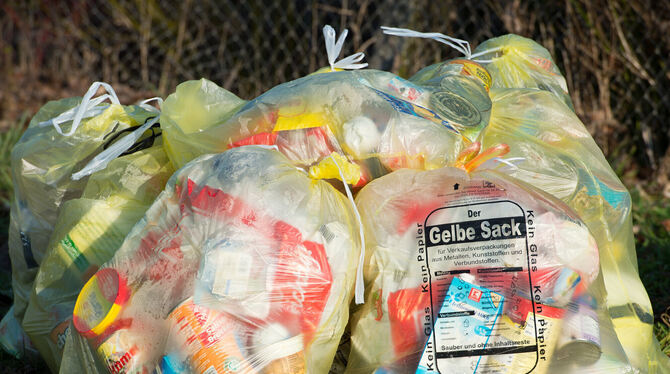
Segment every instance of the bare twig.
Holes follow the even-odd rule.
[[[637,57],[630,47],[630,46],[622,30],[620,19],[615,10],[612,1],[609,1],[609,10],[612,15],[612,19],[616,30],[617,35],[624,51],[623,56],[625,60],[630,66],[630,71],[648,81],[651,86],[655,86],[656,82],[649,74],[639,61]]]

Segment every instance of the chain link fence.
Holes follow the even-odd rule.
[[[82,0],[50,1],[29,0],[0,3],[0,81],[5,81],[0,96],[0,120],[11,121],[23,110],[35,110],[46,101],[64,96],[81,95],[92,81],[103,80],[113,84],[124,102],[155,94],[166,96],[181,81],[206,77],[246,99],[252,98],[277,84],[303,76],[327,64],[321,29],[327,23],[339,31],[345,27],[351,30],[342,55],[364,51],[371,68],[389,70],[403,76],[409,76],[426,65],[457,56],[456,52],[439,43],[420,39],[406,39],[383,35],[378,27],[384,25],[439,32],[470,41],[473,48],[488,38],[508,33],[515,33],[534,39],[549,49],[566,77],[577,112],[620,174],[667,184],[670,173],[670,136],[666,122],[670,117],[670,3],[639,0],[502,1],[478,2],[417,0],[408,2],[355,0],[328,1],[306,0],[195,1],[133,0],[88,1]]]

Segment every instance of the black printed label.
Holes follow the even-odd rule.
[[[433,328],[423,353],[417,372],[452,373],[528,373],[535,367],[538,356],[538,337],[535,327],[535,315],[531,279],[531,254],[529,248],[529,231],[535,230],[527,222],[527,212],[516,203],[509,201],[495,201],[439,208],[430,213],[424,222],[422,241],[426,247],[420,247],[418,260],[424,272],[425,287],[430,291],[431,305],[426,316],[432,323]],[[532,306],[524,310],[514,310],[519,298],[523,298]]]

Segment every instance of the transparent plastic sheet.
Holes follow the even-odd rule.
[[[11,306],[7,311],[5,316],[0,323],[0,347],[6,352],[18,359],[23,359],[29,361],[37,360],[39,352],[21,326],[14,314],[14,306]]]
[[[63,203],[44,259],[37,274],[23,323],[23,327],[53,372],[57,372],[61,361],[62,351],[71,321],[75,302],[81,288],[103,263],[109,260],[120,246],[125,237],[165,186],[168,179],[174,171],[160,143],[156,142],[155,146],[116,159],[110,162],[106,169],[97,172],[89,178],[81,197]]]
[[[422,86],[408,81],[389,73],[372,70],[358,70],[313,74],[275,87],[245,105],[228,119],[228,113],[215,125],[190,120],[186,114],[190,101],[202,101],[207,92],[203,87],[186,95],[181,89],[169,96],[164,105],[164,118],[172,124],[165,128],[168,140],[179,137],[178,127],[198,128],[178,143],[170,144],[171,152],[194,157],[199,154],[219,152],[243,145],[274,145],[298,166],[305,168],[316,178],[339,178],[337,170],[328,164],[330,155],[339,153],[348,184],[358,187],[377,177],[399,168],[433,169],[454,162],[462,148],[476,137],[488,120],[490,105],[475,109],[465,115],[449,105],[453,100],[439,98],[447,91],[438,83]],[[463,97],[473,92],[464,90],[458,95],[459,103],[471,100]],[[180,116],[186,120],[182,122],[175,121],[173,116]],[[476,94],[486,96],[486,92],[482,88]],[[196,83],[188,82],[179,86],[192,85]]]
[[[359,192],[356,200],[366,231],[366,303],[352,317],[351,351],[347,373],[469,372],[488,373],[604,373],[633,371],[614,331],[607,309],[596,241],[577,214],[560,201],[518,180],[494,171],[478,171],[468,174],[454,167],[428,171],[400,170],[371,182]]]
[[[61,373],[77,368],[78,372],[98,372],[95,367],[106,366],[109,373],[168,372],[169,367],[196,373],[225,372],[269,373],[319,373],[328,371],[349,316],[359,252],[358,225],[349,201],[328,183],[311,179],[305,172],[297,169],[276,150],[247,145],[221,154],[204,156],[190,163],[173,175],[164,191],[126,238],[118,252],[89,282],[80,293],[74,313],[74,330],[66,344]]]
[[[199,80],[187,81],[178,85],[175,92],[168,97],[163,104],[161,123],[165,140],[165,148],[173,164],[179,169],[191,160],[208,152],[199,150],[201,138],[198,134],[224,121],[238,111],[246,102],[235,95],[212,82],[203,78]]]
[[[513,34],[509,34],[487,40],[481,44],[473,51],[472,60],[481,62],[491,75],[493,88],[534,88],[551,92],[570,108],[574,110],[565,79],[556,65],[550,53],[542,46],[533,40]]]
[[[632,226],[630,195],[612,169],[585,127],[573,112],[550,92],[528,89],[491,89],[493,108],[490,124],[483,133],[481,140],[483,148],[504,142],[510,146],[510,153],[505,157],[523,159],[512,167],[500,165],[508,174],[557,197],[576,211],[599,243],[602,273],[607,293],[606,306],[613,321],[616,332],[632,364],[644,372],[670,372],[670,361],[661,351],[653,333],[653,312],[645,289],[639,278]]]
[[[10,318],[21,324],[24,315],[38,268],[46,253],[48,242],[63,202],[80,196],[86,183],[86,179],[77,181],[69,179],[72,173],[85,165],[87,161],[102,149],[106,136],[113,132],[144,122],[152,113],[136,106],[127,107],[116,104],[101,104],[88,109],[73,135],[62,135],[61,127],[69,131],[72,121],[62,120],[58,128],[51,125],[54,119],[71,118],[80,103],[81,98],[67,98],[45,104],[32,119],[28,128],[13,149],[11,159],[14,196],[11,206],[9,236],[9,252],[12,265],[12,284],[14,296],[14,315],[7,314],[3,320],[3,326]],[[0,331],[0,341],[8,352],[23,352],[18,335],[7,335]],[[22,341],[29,341],[25,335]]]

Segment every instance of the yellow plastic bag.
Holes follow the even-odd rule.
[[[82,287],[101,265],[111,258],[127,234],[162,190],[173,171],[173,169],[160,143],[152,147],[115,159],[108,164],[107,168],[95,173],[90,177],[80,198],[70,200],[62,204],[60,215],[51,238],[46,255],[38,271],[31,296],[23,322],[23,327],[46,361],[53,372],[57,372],[60,365],[62,352],[77,296]]]
[[[70,178],[73,173],[85,166],[89,159],[101,151],[107,136],[116,131],[142,123],[155,114],[137,106],[122,106],[114,103],[93,105],[87,109],[77,127],[72,126],[72,118],[81,101],[78,97],[46,103],[31,120],[28,128],[12,151],[11,160],[14,191],[9,232],[9,252],[12,265],[12,282],[14,297],[14,313],[5,315],[3,325],[11,319],[21,323],[27,305],[35,275],[46,253],[48,242],[56,222],[62,203],[80,196],[86,183],[86,179],[74,181]],[[6,350],[20,354],[23,349],[16,344],[18,337],[3,334],[0,340]],[[70,120],[59,120],[64,117]]]
[[[149,372],[169,365],[183,368],[184,372],[233,371],[252,373],[325,373],[329,368],[348,318],[359,259],[358,224],[350,201],[326,182],[312,179],[277,151],[256,146],[247,146],[196,159],[175,173],[164,191],[126,238],[118,252],[82,289],[74,309],[74,330],[66,346],[61,371],[95,372],[100,364],[110,372]]]
[[[501,143],[508,144],[511,152],[504,157],[514,161],[514,166],[497,164],[510,175],[553,195],[575,210],[597,240],[604,283],[607,292],[606,305],[620,342],[633,366],[646,372],[670,372],[670,361],[661,351],[653,333],[653,314],[650,302],[638,273],[632,226],[630,195],[611,168],[599,148],[577,116],[550,92],[531,89],[492,89],[491,94],[493,109],[490,123],[482,137],[482,149]]]
[[[512,34],[502,36],[490,39],[477,46],[472,55],[473,60],[480,61],[492,76],[492,88],[534,88],[551,92],[569,107],[574,110],[565,79],[556,65],[550,53],[542,46],[531,39]]]
[[[219,139],[212,139],[204,131],[225,121],[242,107],[246,102],[232,93],[203,78],[198,80],[184,82],[178,85],[175,92],[166,99],[162,106],[161,124],[165,141],[165,148],[173,164],[179,169],[191,160],[219,146]]]
[[[507,373],[607,373],[634,370],[619,342],[607,310],[596,241],[577,214],[557,199],[503,173],[485,170],[467,173],[455,167],[427,171],[399,170],[371,182],[359,192],[356,201],[365,228],[366,248],[366,302],[352,317],[351,351],[347,373]]]
[[[534,41],[512,34],[491,39],[481,44],[471,54],[467,42],[436,33],[426,34],[404,29],[385,28],[385,33],[396,35],[435,39],[460,51],[468,59],[483,64],[491,76],[491,98],[493,106],[490,122],[481,139],[482,150],[508,143],[511,151],[504,159],[495,160],[500,168],[509,165],[510,174],[559,198],[575,209],[596,238],[601,249],[602,272],[608,293],[607,305],[620,339],[633,365],[641,370],[670,372],[670,363],[660,351],[653,333],[653,316],[649,300],[637,272],[637,263],[632,232],[630,209],[630,196],[609,166],[598,147],[574,113],[565,80],[547,50]],[[436,71],[441,64],[435,64],[432,71]],[[430,66],[425,71],[431,72]]]
[[[318,164],[335,152],[360,169],[359,176],[347,178],[352,185],[360,187],[371,180],[392,170],[405,167],[427,169],[436,168],[456,159],[464,144],[463,137],[468,136],[474,139],[481,128],[479,119],[471,132],[462,131],[467,127],[438,114],[431,105],[429,98],[434,87],[423,87],[386,72],[370,70],[356,71],[340,71],[311,75],[275,87],[245,105],[237,112],[212,126],[206,121],[200,124],[188,117],[189,103],[195,100],[204,103],[209,89],[195,82],[186,82],[179,86],[176,93],[169,96],[163,107],[163,115],[170,124],[165,130],[171,154],[180,154],[183,158],[176,160],[178,167],[196,155],[219,152],[245,145],[258,145],[275,146],[299,167],[322,169]],[[180,126],[200,129],[184,138]],[[184,94],[185,87],[197,87],[199,92],[187,91],[191,96]],[[181,116],[186,122],[175,121],[172,116]],[[182,138],[180,142],[172,142],[172,138]]]
[[[234,95],[205,80],[182,83],[166,100],[163,109],[168,152],[178,168],[198,155],[220,152],[245,145],[275,146],[298,166],[318,177],[339,179],[329,160],[333,152],[347,171],[346,182],[359,188],[373,179],[399,168],[433,169],[455,162],[461,150],[479,134],[488,121],[490,113],[490,100],[487,93],[490,77],[478,64],[467,61],[452,61],[437,69],[427,68],[414,83],[389,73],[375,70],[356,70],[368,66],[362,61],[363,53],[357,53],[336,62],[347,34],[347,29],[338,37],[329,25],[323,31],[330,66],[302,78],[279,85],[243,105]],[[210,110],[210,102],[218,103],[220,110]],[[191,116],[192,111],[208,114]]]

